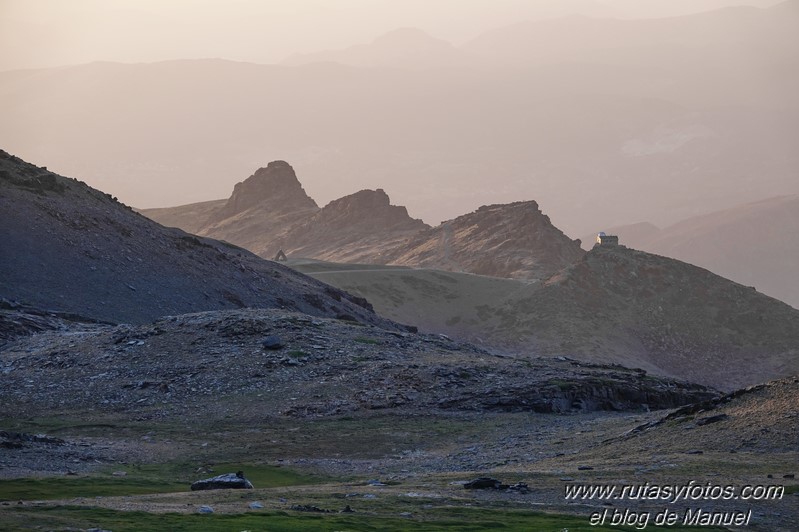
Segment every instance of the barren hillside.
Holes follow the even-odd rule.
[[[109,196],[76,180],[63,177],[0,151],[0,297],[35,307],[74,313],[110,321],[142,323],[166,315],[206,310],[251,307],[287,308],[321,316],[347,316],[366,322],[395,326],[373,314],[367,303],[232,245],[166,228],[138,214]]]

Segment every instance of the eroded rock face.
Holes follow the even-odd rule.
[[[581,258],[584,253],[578,241],[571,239],[553,225],[548,216],[542,213],[535,200],[501,205],[482,206],[476,211],[443,223],[437,227],[416,234],[405,243],[383,257],[381,262],[394,264],[465,272],[500,277],[527,279],[544,279]]]
[[[251,176],[244,181],[236,184],[232,194],[225,205],[210,218],[209,222],[213,223],[234,216],[254,207],[258,206],[266,210],[277,211],[285,213],[319,208],[313,199],[308,196],[297,178],[293,168],[286,161],[272,161],[264,168],[260,168]]]
[[[344,262],[379,262],[382,253],[399,245],[407,238],[430,227],[420,220],[411,218],[405,207],[391,205],[389,197],[382,189],[372,190],[363,190],[333,201],[305,221],[289,230],[278,242],[292,256]]]
[[[243,471],[235,473],[229,473],[197,481],[191,484],[191,491],[222,489],[253,489],[252,483],[244,477]]]

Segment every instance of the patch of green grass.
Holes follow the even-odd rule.
[[[317,484],[331,481],[332,479],[300,473],[289,468],[262,464],[230,463],[213,465],[214,473],[203,475],[197,478],[205,478],[221,474],[232,472],[243,471],[246,478],[257,488],[266,488]]]
[[[63,499],[83,497],[146,494],[185,491],[189,489],[187,483],[132,477],[117,477],[92,475],[81,477],[31,478],[4,480],[0,480],[0,501]]]
[[[127,512],[104,509],[63,506],[65,507],[21,508],[0,512],[0,517],[4,518],[4,530],[15,531],[29,530],[33,527],[72,527],[85,529],[96,527],[120,532],[133,531],[140,532],[169,530],[175,532],[188,531],[225,532],[246,530],[275,532],[316,531],[426,531],[431,532],[456,530],[466,532],[497,530],[526,532],[533,530],[560,531],[566,529],[572,532],[601,532],[631,530],[631,527],[590,527],[587,517],[558,515],[535,512],[461,508],[425,509],[410,517],[345,514],[305,514],[298,512],[251,512],[239,514],[192,514]],[[710,532],[711,528],[686,528],[674,527],[669,530]]]
[[[197,473],[198,464],[180,463],[139,466],[116,467],[84,476],[70,476],[50,478],[31,478],[0,480],[0,501],[66,499],[78,497],[112,496],[178,492],[189,491],[193,481],[239,470],[243,471],[256,488],[266,488],[315,484],[330,480],[300,473],[290,469],[272,465],[234,463],[212,464],[213,473]],[[112,471],[125,471],[126,476],[113,476]]]

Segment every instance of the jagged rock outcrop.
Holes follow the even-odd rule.
[[[220,221],[240,214],[254,207],[259,207],[266,211],[285,213],[302,210],[318,208],[316,202],[305,193],[292,167],[286,161],[272,161],[264,168],[258,169],[254,174],[244,181],[236,184],[232,194],[223,207],[209,217],[208,224],[212,225]]]
[[[545,278],[578,260],[584,254],[578,242],[570,239],[552,224],[548,217],[542,213],[534,200],[501,205],[489,205],[428,230],[418,233],[394,250],[380,257],[382,263],[387,263],[465,272],[491,276],[527,279],[538,279]]]
[[[284,161],[273,161],[236,186],[230,198],[222,204],[220,200],[165,209],[145,209],[141,212],[158,222],[194,231],[199,235],[221,239],[243,247],[265,258],[272,259],[282,250],[290,257],[306,257],[346,262],[372,259],[397,246],[406,238],[429,227],[421,221],[410,217],[405,207],[391,205],[388,195],[381,189],[360,191],[333,201],[322,209],[305,193],[292,167]]]
[[[199,226],[198,234],[224,240],[241,246],[265,258],[272,259],[282,249],[291,258],[311,258],[336,262],[356,262],[403,265],[466,272],[499,277],[530,279],[543,279],[579,259],[583,253],[578,242],[572,240],[555,227],[534,201],[519,202],[505,205],[490,205],[432,228],[420,220],[411,218],[405,207],[392,205],[384,189],[363,190],[330,202],[321,210],[306,194],[290,165],[282,161],[274,161],[237,186],[228,201]],[[159,222],[179,222],[182,228],[198,228],[190,213],[207,212],[210,202],[167,209],[152,209],[141,211]]]
[[[273,258],[279,247],[274,249],[274,242],[279,241],[287,231],[320,210],[315,201],[307,195],[291,166],[284,161],[272,161],[265,168],[261,168],[244,181],[236,184],[232,194],[222,207],[212,213],[198,228],[197,234],[227,241],[245,248],[267,259]],[[159,214],[163,220],[169,214],[174,217],[175,213],[162,213]],[[143,211],[146,215],[150,215],[152,211]]]
[[[363,190],[333,201],[305,221],[286,232],[283,238],[278,241],[278,247],[285,249],[290,256],[305,257],[343,262],[378,261],[384,250],[391,249],[399,245],[410,236],[430,227],[420,220],[411,218],[405,207],[391,205],[389,197],[382,188],[375,190]]]
[[[198,311],[247,307],[264,307],[294,309],[318,316],[348,315],[365,322],[395,326],[373,314],[366,302],[270,261],[262,260],[246,250],[222,242],[187,234],[177,229],[168,229],[139,214],[107,195],[76,180],[63,177],[0,151],[0,297],[33,307],[115,322],[147,322],[162,316]],[[22,322],[18,319],[5,317],[3,323]],[[285,167],[278,167],[279,173],[285,174]]]

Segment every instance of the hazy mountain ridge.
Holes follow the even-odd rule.
[[[448,42],[433,37],[421,30],[414,28],[401,28],[378,37],[370,44],[355,45],[342,50],[320,52],[308,54],[296,54],[281,62],[287,65],[302,65],[323,62],[333,62],[351,66],[364,67],[386,67],[420,69],[447,67],[460,67],[474,65],[478,57],[457,48]]]
[[[489,203],[507,203],[522,197],[537,198],[560,227],[573,236],[642,219],[664,226],[688,217],[759,198],[799,193],[794,175],[799,162],[792,140],[797,137],[798,56],[792,4],[776,8],[714,12],[663,21],[619,21],[595,19],[602,29],[596,39],[614,38],[616,23],[630,28],[637,44],[625,50],[595,44],[553,64],[507,68],[412,69],[346,66],[330,63],[290,67],[209,60],[130,65],[102,63],[57,69],[0,73],[1,142],[17,153],[89,179],[95,185],[139,206],[197,202],[227,194],[235,180],[265,160],[288,159],[296,166],[309,193],[322,204],[353,190],[384,188],[413,215],[434,224]],[[692,34],[718,43],[693,44],[649,30],[651,25],[690,25]],[[537,22],[559,37],[562,19]],[[739,33],[739,17],[758,31]],[[519,52],[530,59],[543,52],[539,48]],[[424,192],[428,182],[436,182],[436,195]]]
[[[381,189],[360,191],[331,202],[323,208],[304,208],[309,200],[303,190],[300,205],[280,198],[297,195],[302,188],[290,166],[281,164],[282,170],[291,174],[291,179],[276,188],[266,187],[261,194],[249,195],[253,206],[233,215],[228,211],[214,211],[206,224],[185,218],[193,206],[140,211],[158,221],[180,221],[184,228],[199,227],[198,234],[223,239],[244,247],[266,258],[274,258],[280,249],[292,258],[309,258],[338,262],[364,262],[376,264],[391,264],[456,271],[510,278],[543,279],[577,260],[583,253],[578,242],[572,240],[555,227],[534,201],[485,206],[433,228],[409,216],[406,207],[391,205],[388,195]],[[226,208],[235,203],[240,190],[238,184]],[[274,191],[275,198],[267,197]]]
[[[141,323],[166,315],[209,310],[239,308],[244,306],[292,309],[320,316],[348,315],[355,319],[392,328],[397,326],[375,315],[367,303],[274,263],[262,260],[242,248],[163,227],[140,215],[110,197],[75,180],[65,178],[0,151],[0,297],[40,308],[73,313],[109,321]]]
[[[645,57],[627,52],[637,49],[646,49],[687,58],[695,54],[715,54],[723,47],[739,48],[744,43],[770,48],[796,42],[795,26],[799,19],[799,5],[791,0],[769,8],[735,6],[689,15],[648,19],[625,20],[574,15],[551,20],[523,21],[513,25],[484,33],[462,46],[464,50],[499,62],[520,65],[574,61],[609,63],[641,63]],[[729,58],[747,63],[748,57]],[[794,55],[796,51],[784,50]],[[580,40],[573,38],[578,33]]]

